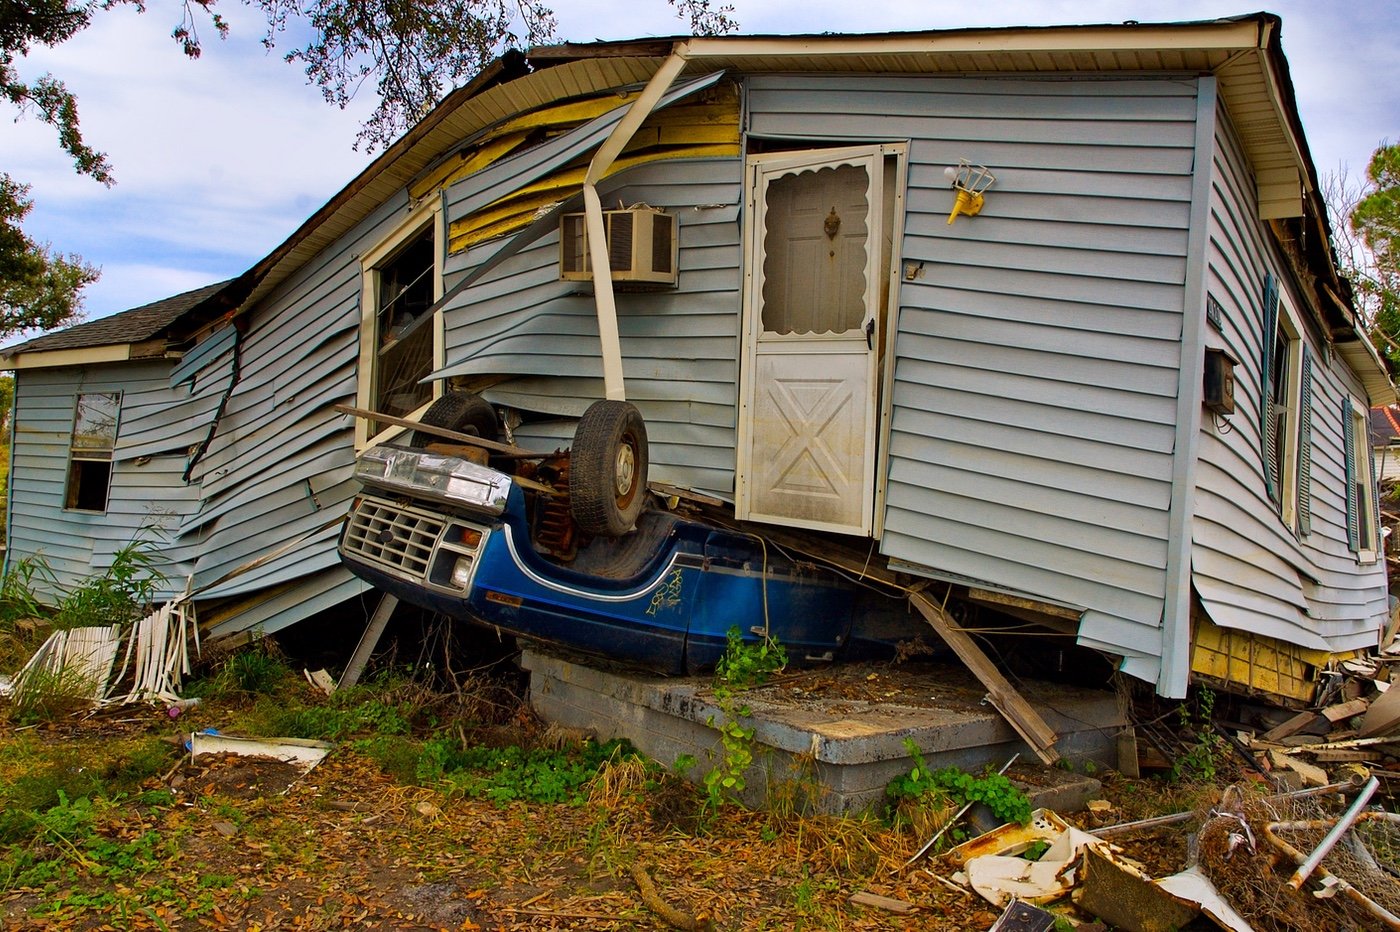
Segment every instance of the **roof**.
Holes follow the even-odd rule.
[[[156,337],[187,313],[222,291],[233,280],[226,280],[131,309],[41,336],[0,350],[0,359],[7,361],[20,354],[81,349],[137,343]]]
[[[1216,73],[1255,167],[1269,182],[1266,192],[1279,212],[1301,212],[1302,190],[1315,186],[1278,41],[1279,17],[1262,13],[1213,21],[1152,25],[1132,23],[1092,26],[1002,27],[859,35],[774,35],[731,37],[680,37],[535,47],[524,56],[510,52],[446,98],[249,273],[247,304],[255,302],[414,178],[471,137],[498,122],[545,105],[648,81],[673,52],[689,60],[683,77],[716,70],[906,73],[1169,72]]]
[[[1360,330],[1347,281],[1339,273],[1316,171],[1306,146],[1288,68],[1280,43],[1281,18],[1264,12],[1216,20],[1157,24],[1134,22],[1096,25],[974,28],[857,35],[780,35],[668,38],[544,46],[502,56],[446,98],[262,260],[228,286],[222,299],[245,311],[397,193],[485,131],[507,119],[564,101],[647,83],[672,55],[685,59],[684,78],[714,71],[933,74],[1208,74],[1216,77],[1220,100],[1231,116],[1255,175],[1262,219],[1290,225],[1279,234],[1298,246],[1315,283],[1312,313],[1345,360],[1360,374],[1372,399],[1395,398],[1385,365]]]
[[[1371,446],[1387,446],[1400,442],[1400,407],[1393,405],[1371,407],[1369,414],[1369,438]]]

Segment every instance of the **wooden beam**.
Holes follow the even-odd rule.
[[[524,458],[543,458],[550,455],[533,452],[519,447],[490,440],[471,434],[466,434],[448,429],[388,415],[348,405],[338,404],[332,406],[335,411],[395,426],[405,427],[496,452]]]
[[[1053,746],[1058,736],[1035,710],[1006,679],[968,634],[938,605],[920,591],[909,595],[910,604],[920,612],[939,635],[988,690],[989,700],[1043,762],[1048,765],[1054,765],[1060,758]]]
[[[352,687],[357,683],[382,635],[393,612],[399,601],[396,596],[385,593],[381,598],[336,688],[341,689]]]

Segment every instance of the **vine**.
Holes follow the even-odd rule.
[[[753,761],[754,727],[740,723],[751,715],[751,709],[738,698],[743,691],[766,682],[769,676],[785,667],[788,660],[786,651],[780,643],[767,637],[755,644],[746,643],[738,626],[728,629],[726,649],[716,664],[713,694],[723,719],[713,715],[707,717],[707,725],[719,731],[722,751],[717,765],[704,775],[702,782],[706,797],[703,807],[703,815],[713,816],[725,803],[738,798],[747,787],[745,774]]]

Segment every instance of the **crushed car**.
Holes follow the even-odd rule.
[[[634,406],[618,401],[595,401],[579,422],[571,449],[547,454],[528,453],[497,442],[499,419],[491,405],[472,393],[449,392],[433,403],[407,441],[369,447],[357,458],[356,477],[365,490],[354,502],[339,541],[340,560],[358,577],[410,604],[460,620],[489,626],[525,639],[666,674],[690,674],[712,668],[725,649],[729,630],[737,628],[746,640],[777,639],[795,662],[831,660],[866,637],[852,638],[853,618],[880,616],[860,607],[873,595],[832,570],[782,552],[756,535],[660,507],[647,489],[646,429]],[[460,439],[483,438],[485,444],[443,442],[452,433]]]

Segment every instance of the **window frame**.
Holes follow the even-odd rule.
[[[443,291],[446,227],[441,198],[431,197],[412,209],[400,224],[377,245],[360,257],[360,312],[359,357],[357,372],[357,407],[367,410],[375,410],[374,390],[377,372],[377,326],[380,274],[382,268],[396,258],[402,249],[427,230],[432,232],[433,258],[433,301],[440,300]],[[392,425],[371,436],[369,418],[356,418],[355,447],[357,452],[376,444],[385,442],[404,432],[406,428]],[[432,322],[424,325],[432,328],[432,369],[439,369],[445,364],[445,330],[441,310],[434,312]],[[430,399],[406,415],[410,420],[419,417],[442,392],[441,381],[433,382]]]
[[[70,431],[64,488],[63,511],[87,514],[106,514],[109,509],[114,459],[114,452],[119,430],[123,393],[119,391],[93,391],[75,393],[72,423]],[[78,446],[78,432],[84,397],[104,396],[112,398],[113,415],[111,424],[109,441],[105,447]],[[102,505],[101,509],[78,507],[83,486],[81,473],[91,471],[79,465],[88,463],[106,463],[105,480],[101,496]]]
[[[1272,297],[1276,304],[1272,331],[1264,337],[1269,341],[1266,379],[1267,391],[1261,401],[1263,418],[1274,418],[1274,437],[1272,450],[1266,441],[1263,467],[1266,472],[1266,485],[1274,492],[1269,496],[1283,524],[1293,530],[1298,520],[1299,474],[1301,441],[1306,429],[1301,421],[1304,342],[1301,324],[1293,308],[1277,291]]]
[[[1348,395],[1343,401],[1344,429],[1343,433],[1346,491],[1345,502],[1348,548],[1355,554],[1359,563],[1375,563],[1380,557],[1380,544],[1374,460],[1369,441],[1369,410]],[[1353,487],[1357,490],[1354,499],[1352,493]]]

